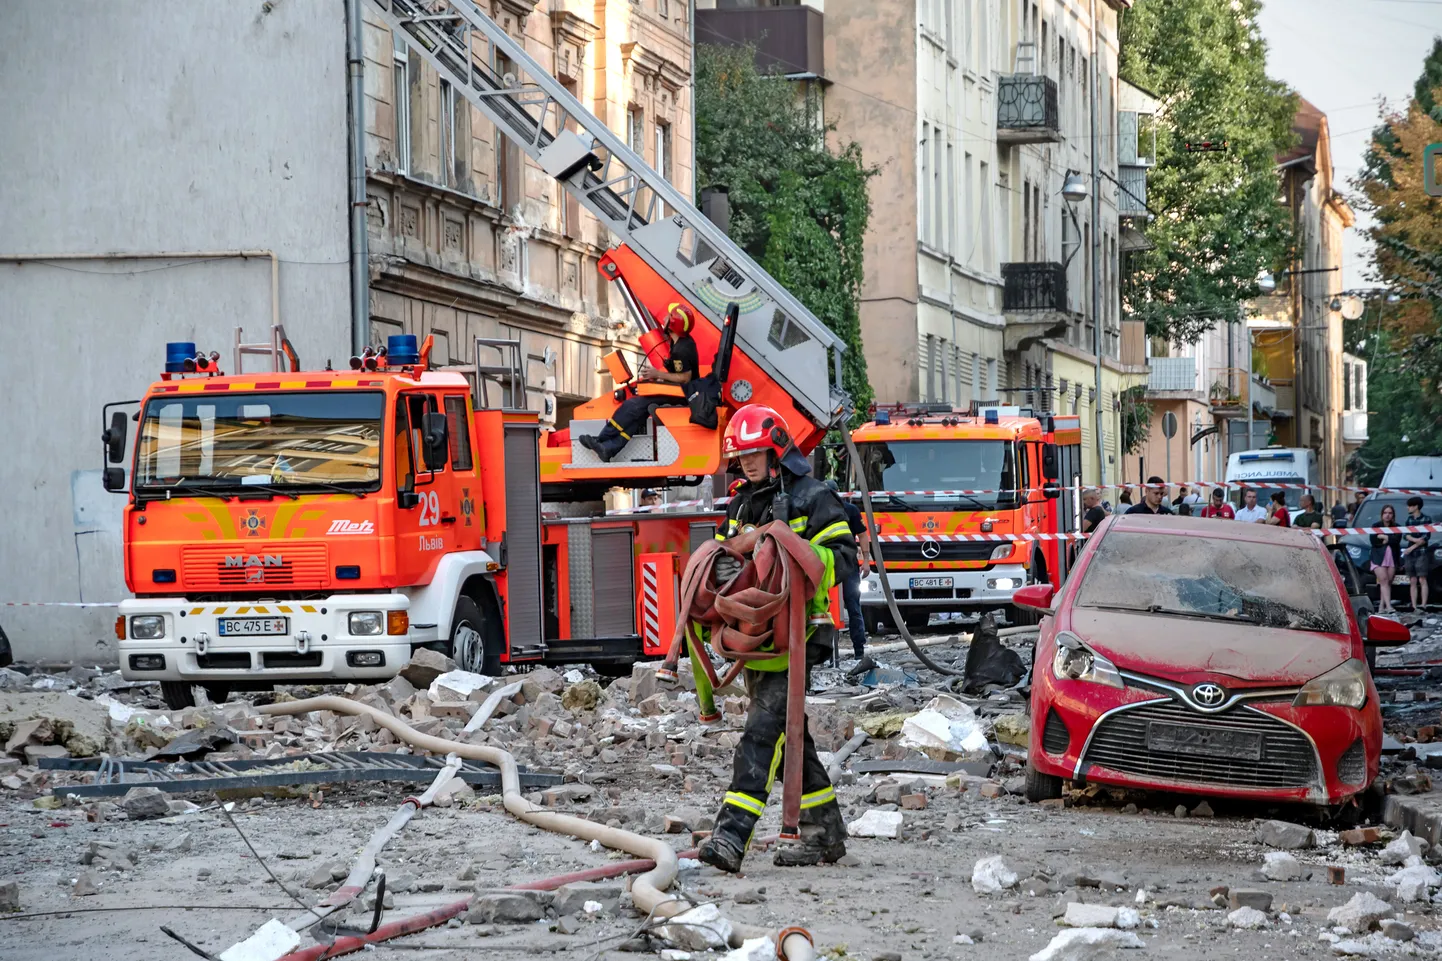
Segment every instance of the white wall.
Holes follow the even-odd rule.
[[[177,0],[113,3],[102,0],[48,0],[7,5],[3,15],[5,54],[0,59],[0,125],[6,145],[0,175],[0,383],[8,407],[6,457],[0,459],[0,601],[116,601],[124,596],[118,528],[123,498],[99,490],[101,404],[139,396],[162,368],[166,341],[189,340],[221,351],[228,371],[235,326],[243,324],[250,339],[263,339],[271,316],[270,261],[131,261],[107,258],[51,264],[4,262],[5,255],[268,249],[280,255],[280,318],[307,367],[349,355],[346,80],[343,0],[289,0],[266,11],[260,0],[196,4]],[[112,608],[0,608],[0,622],[23,659],[113,661]]]

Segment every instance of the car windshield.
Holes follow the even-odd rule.
[[[878,509],[932,511],[986,510],[1014,505],[1017,497],[1011,492],[1016,485],[1013,444],[1000,440],[925,440],[919,441],[869,442],[857,444],[869,490],[877,491],[960,490],[986,490],[994,493],[967,495],[910,494],[878,500]],[[996,490],[1007,490],[1006,494],[996,494]]]
[[[381,392],[316,391],[285,393],[232,393],[156,398],[147,403],[141,427],[136,482],[138,490],[193,487],[375,485],[380,479],[380,450],[384,396]]]
[[[1075,607],[1132,610],[1190,617],[1241,621],[1271,627],[1342,634],[1350,630],[1326,555],[1315,549],[1221,538],[1115,531],[1104,536],[1094,548],[1075,602]]]
[[[1381,512],[1384,507],[1390,506],[1394,508],[1398,526],[1406,526],[1408,514],[1406,503],[1410,495],[1371,495],[1362,503],[1353,522],[1353,526],[1362,527],[1370,527],[1381,526]],[[1437,522],[1438,518],[1442,518],[1442,495],[1434,496],[1424,495],[1422,512]]]

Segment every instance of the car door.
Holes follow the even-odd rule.
[[[434,472],[426,469],[423,456],[424,440],[423,425],[425,414],[441,412],[436,393],[409,390],[398,395],[394,415],[396,482],[398,491],[410,486],[416,496],[415,506],[396,510],[397,572],[403,583],[409,585],[427,583],[442,555],[456,549],[456,526],[461,514],[459,495],[449,463]]]

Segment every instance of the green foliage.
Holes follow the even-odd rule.
[[[858,144],[850,143],[833,152],[826,148],[826,129],[818,126],[792,83],[756,71],[753,49],[703,44],[696,47],[697,188],[721,184],[729,190],[731,238],[848,344],[843,361],[843,386],[850,392],[858,411],[864,411],[872,398],[861,341],[858,303],[863,275],[863,240],[870,213],[866,182],[876,171],[864,165]]]
[[[1121,442],[1123,454],[1135,454],[1149,438],[1152,415],[1152,405],[1145,400],[1147,386],[1143,384],[1126,389],[1121,394]]]
[[[1148,333],[1192,343],[1217,323],[1239,318],[1244,302],[1258,294],[1256,276],[1284,261],[1292,238],[1287,210],[1278,202],[1277,155],[1293,145],[1292,123],[1297,102],[1284,85],[1265,76],[1265,46],[1255,22],[1261,0],[1140,0],[1122,19],[1120,72],[1124,79],[1156,94],[1161,102],[1156,168],[1148,172],[1148,205],[1159,214],[1145,229],[1153,249],[1135,255],[1125,307],[1130,315],[1146,322]],[[1204,139],[1228,141],[1225,152],[1186,152],[1183,143]]]
[[[1385,329],[1372,333],[1378,340],[1374,350],[1359,351],[1363,357],[1370,357],[1367,398],[1369,410],[1373,412],[1368,421],[1368,441],[1353,455],[1357,482],[1364,486],[1377,484],[1389,461],[1398,456],[1442,451],[1442,397],[1436,387],[1435,373],[1442,362],[1442,344],[1436,336],[1407,336]]]

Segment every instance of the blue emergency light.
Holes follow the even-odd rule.
[[[891,422],[889,411],[883,410],[876,410],[874,417],[874,423],[878,425],[889,425]]]
[[[392,335],[387,338],[387,348],[386,353],[389,366],[411,366],[419,363],[419,355],[416,335],[411,334]]]
[[[195,342],[168,342],[166,346],[166,361],[164,370],[168,373],[182,373],[186,371],[186,361],[194,361],[197,353]]]
[[[999,412],[994,408],[989,408],[985,410],[985,415],[984,422],[988,425],[995,425],[999,424]]]
[[[1279,451],[1277,452],[1247,453],[1243,453],[1239,455],[1239,462],[1244,463],[1259,461],[1286,461],[1290,462],[1295,460],[1295,456],[1293,452],[1289,451]]]

